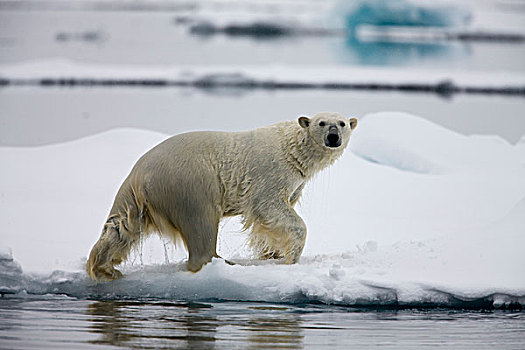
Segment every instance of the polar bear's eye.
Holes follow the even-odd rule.
[[[319,126],[323,127],[324,125],[325,127],[325,122],[321,121],[320,123],[319,121]]]
[[[341,127],[345,127],[346,124],[345,123],[341,121],[339,124]]]

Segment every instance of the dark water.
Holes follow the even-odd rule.
[[[39,59],[66,58],[81,62],[95,63],[194,66],[222,65],[226,66],[245,65],[266,65],[271,64],[313,67],[318,66],[353,66],[412,67],[432,69],[492,71],[510,71],[523,72],[525,68],[525,43],[510,44],[487,42],[390,42],[349,39],[344,36],[281,37],[271,40],[255,40],[249,37],[229,37],[224,35],[204,36],[189,35],[189,24],[180,24],[176,19],[196,15],[190,12],[146,12],[54,11],[0,11],[0,62],[16,62]],[[335,21],[337,14],[326,13],[324,22],[310,23],[314,26]],[[249,22],[250,13],[240,12],[241,19]],[[292,17],[299,13],[287,13]],[[218,16],[225,14],[217,11]]]
[[[230,302],[192,303],[157,300],[118,300],[100,301],[52,298],[48,300],[14,299],[0,301],[0,348],[11,349],[58,348],[71,349],[99,348],[178,349],[356,349],[378,348],[395,349],[447,348],[454,349],[523,349],[525,336],[525,313],[501,312],[480,312],[445,310],[361,310],[333,306],[269,304]]]
[[[451,99],[445,99],[433,94],[407,94],[391,92],[380,93],[347,91],[211,91],[205,92],[192,89],[177,88],[155,89],[125,88],[75,88],[71,89],[22,87],[0,89],[0,146],[37,146],[73,140],[115,128],[128,127],[151,130],[169,134],[175,134],[191,130],[245,130],[295,118],[301,114],[312,115],[319,111],[338,111],[347,115],[361,118],[368,113],[384,111],[402,111],[417,115],[452,130],[466,135],[475,134],[499,135],[514,145],[525,133],[525,98],[518,97],[458,95]]]

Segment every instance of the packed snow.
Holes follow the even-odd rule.
[[[460,135],[416,116],[398,112],[385,112],[363,116],[343,158],[309,182],[298,208],[308,227],[307,245],[299,263],[292,266],[253,260],[238,218],[232,218],[222,221],[218,245],[220,256],[238,263],[232,266],[217,258],[196,274],[185,271],[185,251],[156,236],[144,239],[128,261],[120,266],[126,277],[114,282],[95,284],[89,280],[83,269],[87,254],[97,239],[119,185],[139,157],[169,135],[134,129],[117,129],[70,142],[40,147],[2,147],[0,153],[3,169],[0,179],[1,211],[0,292],[11,297],[52,294],[64,294],[76,297],[100,297],[167,298],[187,300],[237,300],[298,303],[309,302],[349,305],[385,305],[475,307],[501,307],[525,304],[525,254],[525,137],[514,146],[496,136]]]

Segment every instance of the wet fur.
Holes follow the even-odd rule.
[[[293,208],[300,196],[305,184],[314,174],[333,163],[343,152],[348,142],[350,131],[344,130],[344,145],[336,149],[329,149],[314,139],[319,132],[300,126],[297,121],[289,121],[246,132],[194,132],[173,136],[155,147],[140,158],[119,190],[100,238],[92,249],[86,266],[89,276],[95,280],[113,280],[123,275],[113,267],[126,259],[130,251],[140,240],[141,235],[157,232],[174,240],[183,242],[189,254],[187,265],[188,269],[195,272],[217,255],[216,248],[219,221],[225,216],[243,215],[245,229],[250,231],[249,242],[259,258],[282,258],[288,265],[297,262],[302,252],[306,237],[306,225]],[[317,114],[312,120],[323,117],[341,119],[338,114]]]

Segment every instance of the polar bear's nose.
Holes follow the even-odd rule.
[[[332,126],[329,128],[329,132],[327,136],[325,141],[325,145],[332,148],[339,147],[341,144],[341,140],[339,134],[339,132],[336,126]]]

